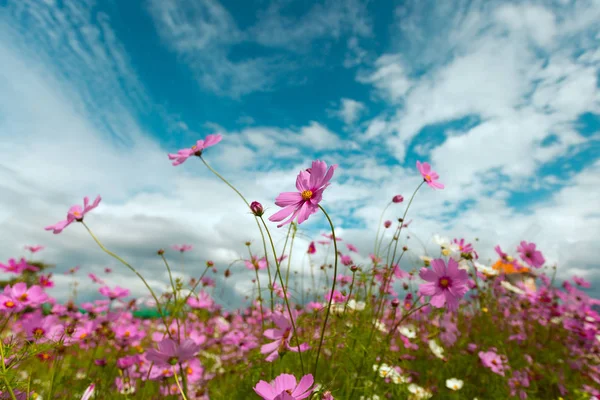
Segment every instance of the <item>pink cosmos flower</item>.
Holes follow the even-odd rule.
[[[328,234],[324,233],[320,235],[327,238],[330,240],[333,240],[333,234]],[[340,237],[336,237],[336,241],[342,241],[344,240]]]
[[[277,225],[278,228],[291,222],[297,217],[298,225],[307,220],[309,216],[317,212],[319,203],[322,199],[323,191],[330,185],[330,181],[337,166],[332,164],[327,170],[327,165],[324,161],[312,161],[312,168],[308,171],[302,171],[297,175],[296,186],[298,192],[282,192],[276,199],[275,204],[284,208],[268,218],[273,222],[279,222],[291,215],[291,217],[281,224]]]
[[[104,281],[102,280],[94,274],[93,273],[89,273],[88,276],[92,281],[92,282],[100,284],[104,284]]]
[[[276,377],[270,384],[262,380],[258,382],[256,386],[252,389],[264,400],[300,400],[308,398],[312,393],[314,389],[312,387],[314,379],[311,373],[302,377],[298,384],[294,375],[284,373]]]
[[[419,292],[426,296],[431,296],[431,304],[435,307],[440,308],[447,304],[448,310],[453,311],[457,309],[459,301],[468,291],[467,281],[469,280],[467,271],[458,268],[458,264],[454,259],[449,259],[447,267],[443,259],[439,259],[435,259],[430,262],[431,268],[422,268],[419,275],[422,279],[429,282],[419,285]]]
[[[359,253],[358,249],[353,245],[349,243],[346,244],[346,245],[349,251],[357,253]]]
[[[417,161],[416,166],[419,171],[423,177],[425,182],[433,189],[444,189],[444,185],[438,182],[439,176],[436,172],[432,171],[430,164],[426,162],[422,163],[419,161]]]
[[[196,344],[192,339],[185,339],[179,344],[175,341],[169,338],[164,338],[158,345],[158,350],[152,349],[147,350],[146,355],[146,359],[151,362],[154,362],[157,367],[170,366],[193,359],[197,352],[200,350],[201,346]]]
[[[89,200],[88,196],[84,197],[84,203],[83,210],[81,206],[77,205],[72,206],[68,211],[66,220],[60,221],[54,225],[45,227],[44,230],[52,230],[54,234],[58,234],[62,232],[65,228],[75,221],[82,222],[85,214],[93,209],[97,207],[101,200],[101,197],[98,195],[93,204],[89,205]]]
[[[172,245],[171,248],[182,253],[193,249],[193,247],[192,245],[184,244],[182,245]]]
[[[186,161],[189,157],[194,156],[200,157],[204,149],[215,145],[222,140],[222,134],[212,134],[207,136],[204,140],[198,140],[195,145],[190,148],[181,149],[175,154],[168,154],[168,158],[171,160],[175,160],[171,165],[175,166],[179,165]]]
[[[309,254],[314,254],[316,253],[316,249],[314,241],[312,241],[309,245],[307,252]]]
[[[22,257],[18,263],[17,263],[14,258],[10,258],[7,265],[0,263],[0,269],[4,270],[4,272],[12,273],[16,274],[20,274],[26,270],[32,271],[34,272],[39,270],[39,268],[35,266],[27,264],[26,260]]]
[[[265,257],[264,257],[260,259],[253,255],[250,260],[244,260],[244,263],[247,269],[252,270],[259,270],[266,269],[267,267],[267,261]]]
[[[478,255],[476,251],[474,249],[471,243],[466,243],[465,239],[461,237],[460,241],[459,239],[454,239],[453,242],[457,245],[460,252],[460,253],[469,254],[473,254],[476,260],[477,258],[478,260]]]
[[[266,361],[271,362],[278,358],[279,354],[286,350],[294,352],[298,352],[298,346],[289,344],[293,335],[291,322],[285,315],[278,311],[277,311],[270,317],[278,328],[272,329],[268,329],[264,331],[264,336],[275,341],[261,346],[261,354],[268,354]],[[305,343],[299,346],[301,351],[305,351],[310,347]]]
[[[30,251],[31,253],[35,253],[44,249],[44,246],[38,245],[34,245],[36,246],[26,246],[24,247],[25,249]]]
[[[4,288],[4,296],[11,297],[16,303],[20,303],[23,307],[35,307],[39,306],[48,300],[48,296],[39,285],[34,285],[28,288],[26,283],[20,282],[12,286],[8,285]]]
[[[21,322],[23,330],[28,340],[34,341],[40,343],[50,341],[57,342],[64,333],[64,327],[57,316],[53,315],[43,316],[40,310],[27,316],[27,318],[23,319]]]
[[[337,253],[339,254],[341,263],[346,266],[349,266],[353,264],[353,262],[352,258],[348,255],[342,255],[341,253]]]
[[[590,288],[591,286],[590,282],[581,277],[573,276],[573,281],[579,286],[583,288]]]
[[[506,368],[505,364],[505,360],[502,356],[498,355],[495,351],[491,350],[486,352],[480,351],[478,354],[481,361],[484,366],[491,369],[495,373],[499,375],[504,376],[505,368]]]
[[[188,297],[187,304],[191,307],[197,309],[209,309],[213,306],[214,302],[210,295],[202,290],[198,295],[198,297],[192,296]]]
[[[99,293],[107,297],[111,300],[114,300],[118,298],[122,298],[127,297],[130,293],[128,289],[122,288],[118,286],[117,285],[114,289],[110,289],[108,286],[104,286],[100,288],[99,289]]]
[[[396,195],[392,198],[392,202],[396,203],[400,203],[403,202],[404,199],[402,195]]]
[[[87,400],[91,399],[94,393],[95,388],[95,384],[91,383],[93,384],[90,384],[83,394],[81,398],[81,400]]]
[[[540,251],[536,249],[535,243],[528,243],[525,241],[521,241],[520,245],[517,249],[520,255],[521,259],[531,266],[537,268],[539,268],[544,265],[545,259]]]
[[[388,228],[392,225],[392,221],[390,220],[386,220],[384,223],[384,227],[387,228]]]

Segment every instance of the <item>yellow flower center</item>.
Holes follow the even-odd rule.
[[[33,333],[35,337],[39,337],[43,336],[44,332],[44,330],[40,328],[37,328],[33,330]]]
[[[429,175],[425,175],[425,180],[429,182],[431,181],[431,176]]]
[[[193,373],[193,369],[191,367],[187,367],[186,372],[189,376],[190,375]]]
[[[27,301],[28,299],[28,295],[27,293],[23,293],[20,297],[19,295],[19,300],[22,301]]]
[[[314,193],[310,190],[306,190],[301,193],[301,195],[302,199],[306,201],[310,200],[312,198],[313,194]]]
[[[4,303],[5,306],[9,308],[13,308],[15,305],[15,303],[14,302],[9,300]]]
[[[449,279],[445,278],[441,278],[439,281],[439,285],[443,288],[447,288],[450,284],[450,283]]]
[[[74,216],[79,217],[81,216],[81,213],[78,211],[74,211],[73,214]]]
[[[89,335],[86,333],[82,333],[79,337],[79,339],[84,339]]]

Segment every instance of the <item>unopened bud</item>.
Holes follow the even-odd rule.
[[[207,267],[212,267],[214,266],[214,262],[210,260],[209,259],[206,263]]]
[[[403,246],[403,251],[406,251],[404,252],[408,251],[408,247],[407,246]]]
[[[391,226],[392,222],[390,220],[386,220],[384,223],[384,227],[387,228],[389,228]]]
[[[255,216],[260,217],[264,214],[264,210],[262,204],[256,201],[255,201],[251,203],[250,208],[252,212]]]
[[[157,252],[158,255],[163,255],[165,251],[164,249],[159,249]]]
[[[352,265],[350,268],[350,269],[354,274],[358,269],[358,267],[356,265]]]
[[[402,195],[396,195],[392,198],[392,202],[396,203],[400,203],[403,202],[404,199]]]
[[[393,308],[397,308],[399,306],[400,302],[397,298],[395,298],[391,301],[391,305]]]
[[[249,247],[251,244],[251,243],[252,242],[248,241],[244,243],[246,244],[245,245]]]

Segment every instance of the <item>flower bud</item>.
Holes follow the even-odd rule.
[[[358,267],[356,265],[352,265],[350,268],[350,269],[354,274],[358,269]]]
[[[397,308],[399,306],[400,302],[397,298],[395,298],[391,301],[391,305],[393,308]]]
[[[164,249],[159,249],[157,252],[158,255],[163,255],[165,251]]]
[[[390,220],[386,220],[384,223],[384,227],[387,228],[389,228],[391,226],[392,222]]]
[[[264,210],[262,204],[256,201],[254,201],[250,204],[250,208],[252,212],[255,216],[260,217],[264,214]]]
[[[392,202],[396,203],[400,203],[403,202],[404,199],[402,195],[395,195],[392,200]]]
[[[206,263],[207,267],[212,267],[214,266],[214,262],[210,260],[209,259]]]

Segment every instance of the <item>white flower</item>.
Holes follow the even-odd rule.
[[[515,293],[520,295],[524,295],[526,292],[516,286],[513,285],[507,281],[502,281],[501,284],[504,288]]]
[[[424,256],[420,256],[420,259],[425,262],[423,263],[428,267],[433,259],[432,257]]]
[[[355,299],[352,299],[348,301],[348,303],[347,307],[353,310],[361,311],[365,309],[366,303],[363,301],[355,301]]]
[[[429,343],[429,347],[432,352],[437,358],[444,359],[444,349],[434,340],[429,340],[428,345]]]
[[[408,377],[400,374],[395,368],[388,365],[384,363],[380,365],[376,365],[378,364],[373,365],[373,370],[378,372],[380,377],[385,378],[389,378],[394,384],[407,383],[408,381]]]
[[[416,338],[416,329],[414,325],[409,324],[407,325],[403,325],[398,328],[398,331],[404,336],[410,339],[412,339]]]
[[[422,399],[428,399],[432,397],[432,393],[429,391],[415,384],[410,384],[408,387],[409,392],[413,394],[415,399],[421,400]]]
[[[373,323],[377,329],[378,329],[382,332],[387,332],[387,328],[386,328],[385,324],[380,321],[373,320]]]
[[[469,270],[469,266],[467,260],[460,258],[462,259],[458,259],[455,261],[458,261],[458,269],[465,270]]]
[[[455,391],[459,390],[463,387],[464,383],[463,381],[456,378],[446,379],[446,386],[447,388]]]
[[[456,255],[460,256],[460,251],[459,247],[456,243],[452,243],[448,238],[440,236],[436,234],[433,238],[436,243],[441,247],[443,256],[447,256],[452,255]]]
[[[499,271],[496,270],[488,266],[482,264],[476,261],[474,263],[475,268],[482,273],[489,276],[494,276],[499,274]]]
[[[366,397],[366,398],[363,396],[360,397],[360,400],[380,400],[380,397],[378,395],[374,395],[371,397]]]

